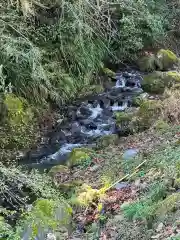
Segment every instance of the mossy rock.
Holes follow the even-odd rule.
[[[152,55],[144,56],[138,60],[138,63],[137,61],[140,71],[147,72],[151,72],[155,70],[156,70],[156,56],[154,54],[150,54]]]
[[[170,84],[171,84],[171,85],[176,83],[180,83],[180,73],[176,71],[167,71],[169,72],[165,72],[164,75],[164,80]]]
[[[178,62],[178,57],[173,52],[169,50],[162,49],[157,52],[157,56],[158,62],[157,60],[158,65],[158,69],[161,70],[167,70],[173,67],[173,65],[177,64]]]
[[[102,137],[97,140],[96,144],[96,148],[103,148],[113,144],[117,144],[119,139],[118,135],[114,134],[110,134],[112,135],[107,135]]]
[[[69,168],[67,166],[63,165],[59,165],[52,167],[50,171],[49,170],[49,175],[54,176],[58,173],[65,173],[69,174]]]
[[[115,78],[116,77],[116,73],[111,70],[108,68],[103,68],[102,71],[107,77],[111,78]]]
[[[134,125],[136,125],[137,126],[139,130],[143,130],[147,129],[154,124],[154,123],[159,117],[159,115],[161,111],[161,105],[160,101],[150,100],[146,100],[148,101],[143,102],[140,106],[135,118]]]
[[[70,167],[71,167],[83,164],[85,162],[91,158],[89,152],[88,154],[88,149],[75,148],[77,149],[73,149],[72,152],[71,152],[67,162],[67,166]]]
[[[160,94],[162,94],[164,91],[167,84],[165,83],[164,78],[164,74],[162,72],[156,71],[154,72],[144,76],[143,79],[143,81],[141,83],[143,90],[149,93]]]
[[[175,84],[180,83],[180,73],[176,71],[171,71],[165,72],[155,71],[155,72],[148,74],[143,77],[142,86],[143,90],[150,93],[158,94],[162,94],[167,86],[168,89],[169,88],[170,88],[175,85]]]

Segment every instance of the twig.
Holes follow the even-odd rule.
[[[135,169],[135,170],[132,174],[128,174],[123,177],[117,181],[107,188],[106,187],[105,192],[109,190],[110,189],[123,180],[127,178],[129,178],[133,176],[133,175],[137,173],[138,169],[148,160],[144,160],[143,162],[138,165]]]

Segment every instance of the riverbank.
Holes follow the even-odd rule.
[[[127,89],[126,84],[133,83],[133,90],[136,85],[134,79],[138,79],[136,74],[124,72],[127,78],[117,74],[118,78],[114,83],[114,74],[111,88],[105,93],[105,97],[112,98],[112,91],[116,93],[110,101],[105,102],[108,108],[112,108],[115,101],[120,101],[121,105],[116,105],[115,115],[111,109],[109,119],[120,128],[124,127],[123,131],[117,132],[118,135],[112,132],[91,139],[94,144],[91,148],[87,148],[87,141],[84,146],[78,146],[70,151],[63,165],[56,162],[52,165],[53,159],[49,158],[49,164],[52,168],[46,173],[40,173],[34,169],[27,172],[18,167],[9,166],[8,168],[1,164],[1,180],[3,184],[1,202],[1,236],[6,239],[19,239],[22,235],[29,239],[37,234],[41,240],[46,238],[51,232],[56,239],[103,239],[140,239],[167,239],[177,235],[179,230],[178,220],[179,212],[179,134],[180,130],[179,107],[180,96],[178,88],[178,71],[172,73],[168,70],[146,74],[141,81],[142,87],[145,81],[147,90],[147,75],[152,77],[153,85],[149,84],[149,95],[140,92],[132,98],[134,106],[126,109],[122,109],[122,98]],[[67,113],[79,113],[78,109],[84,107],[86,117],[90,115],[90,122],[95,128],[93,133],[97,132],[99,121],[95,121],[91,116],[96,112],[95,119],[100,117],[100,125],[104,120],[102,98],[102,94],[96,96],[91,104],[95,102],[95,106],[77,104],[75,110],[70,109]],[[58,149],[50,148],[53,153],[59,152],[59,147],[68,142],[60,142],[55,140],[62,140],[61,127],[51,131],[51,139],[47,133],[47,141],[41,146],[47,146],[53,138]],[[43,132],[49,133],[49,126],[53,123],[52,119],[56,119],[56,128],[58,125],[57,120],[59,115],[50,115],[48,117],[50,125],[45,123],[46,128]],[[155,73],[161,83],[160,94],[154,93],[155,81]],[[37,164],[44,163],[44,157],[35,158]],[[172,81],[172,84],[165,86],[163,81]],[[81,135],[81,131],[74,131],[76,137]],[[97,108],[97,96],[102,105]],[[70,126],[67,118],[64,126]],[[89,135],[80,139],[89,139]],[[132,90],[127,93],[132,97]],[[34,153],[38,153],[39,145]],[[79,119],[82,121],[83,112]],[[119,107],[121,112],[116,112]],[[71,142],[76,145],[79,142]],[[119,86],[113,88],[114,84]],[[30,157],[29,162],[34,159]]]

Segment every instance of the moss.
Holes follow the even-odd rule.
[[[118,135],[114,134],[112,134],[110,135],[104,136],[98,139],[96,143],[96,147],[99,148],[103,148],[113,144],[117,144],[117,143],[119,139]]]
[[[115,78],[116,75],[117,74],[108,68],[103,68],[102,70],[105,75],[111,78]]]
[[[78,149],[73,149],[69,157],[67,162],[67,166],[71,167],[74,166],[84,164],[82,163],[90,159],[90,156],[87,151],[79,148],[80,149],[76,148]]]
[[[176,83],[180,83],[180,73],[175,71],[169,71],[165,73],[164,76],[165,81],[169,82],[170,84],[173,83],[171,84]]]
[[[166,85],[163,79],[164,74],[161,72],[155,71],[157,72],[150,73],[152,74],[145,75],[141,84],[142,84],[142,86],[143,90],[149,93],[162,94],[164,92]]]
[[[156,68],[156,56],[154,54],[150,54],[152,55],[144,56],[138,60],[138,65],[140,70],[144,72],[151,72],[155,70]]]
[[[141,104],[136,116],[136,125],[138,125],[140,130],[143,130],[149,128],[158,118],[161,111],[161,105],[159,101],[151,100],[147,100]]]
[[[177,57],[173,52],[169,50],[162,49],[157,52],[158,66],[160,70],[167,70],[172,67],[172,66],[178,62],[178,58]]]
[[[34,130],[36,123],[32,109],[28,104],[26,100],[18,97],[13,94],[6,94],[4,102],[6,106],[7,110],[7,117],[4,125],[0,134],[1,134],[1,139],[0,144],[1,148],[6,148],[10,149],[14,148],[17,149],[21,148],[28,147],[31,142],[34,141],[34,134],[35,134]]]

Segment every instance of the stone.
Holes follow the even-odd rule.
[[[152,53],[147,54],[138,60],[138,65],[141,71],[146,72],[152,72],[156,70],[168,70],[173,67],[173,66],[179,62],[179,61],[177,57],[172,51],[163,49],[160,49],[156,54],[152,54]]]
[[[132,149],[128,149],[124,152],[123,157],[122,155],[123,160],[130,160],[137,156],[138,152],[139,154],[139,149],[133,148]]]
[[[88,153],[88,148],[87,151],[84,149],[83,150],[80,148],[75,148],[77,149],[73,149],[67,161],[67,165],[70,167],[82,164],[83,162],[88,160],[90,157],[90,155]]]
[[[91,111],[87,106],[82,106],[82,108],[81,106],[79,110],[81,114],[87,117],[91,115],[92,112]]]
[[[71,124],[71,130],[72,134],[79,133],[81,132],[81,127],[78,122],[75,122]]]
[[[162,49],[157,52],[157,59],[158,59],[157,63],[160,70],[168,70],[173,67],[173,65],[178,63],[178,59],[176,55],[171,51],[169,50]]]
[[[120,215],[115,215],[114,218],[115,223],[116,222],[120,222],[124,220],[124,218],[123,214],[118,214]]]
[[[142,88],[145,92],[157,94],[162,94],[164,91],[166,86],[168,86],[168,82],[167,84],[163,79],[163,75],[164,76],[163,72],[155,71],[157,72],[154,72],[150,74],[144,76],[143,79],[142,83],[141,84]]]
[[[122,93],[123,89],[121,88],[112,88],[110,92],[109,93],[110,96],[117,96]]]
[[[127,182],[121,182],[119,183],[118,183],[114,186],[116,190],[123,190],[121,189],[125,188],[132,186]]]
[[[49,144],[55,144],[59,143],[63,144],[67,142],[65,133],[62,131],[56,131],[58,132],[55,131],[53,132],[52,132],[49,140]]]
[[[106,76],[111,78],[115,78],[116,75],[117,74],[108,68],[103,68],[102,70],[103,72]]]
[[[165,225],[161,222],[160,224],[159,222],[158,228],[157,226],[156,232],[161,232],[163,230],[164,226]]]

